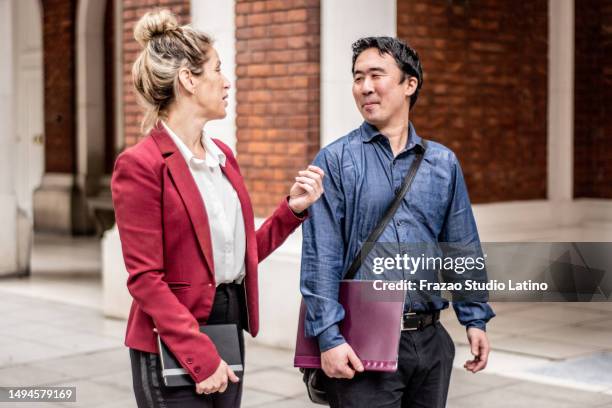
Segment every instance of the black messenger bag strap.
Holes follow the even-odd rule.
[[[406,176],[399,191],[381,219],[372,231],[358,252],[345,275],[344,279],[349,280],[353,279],[360,268],[363,260],[371,250],[374,244],[378,239],[394,215],[401,204],[402,200],[409,190],[424,156],[427,145],[426,139],[422,139],[423,147],[416,155]]]

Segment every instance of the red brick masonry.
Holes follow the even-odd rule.
[[[237,0],[236,5],[236,23],[237,155],[254,207],[256,216],[268,216],[276,206],[280,197],[288,192],[298,169],[307,166],[319,149],[320,69],[320,0],[284,0],[251,1]]]
[[[420,54],[425,73],[425,83],[412,117],[421,136],[439,141],[453,149],[461,161],[472,201],[478,203],[546,198],[547,174],[547,90],[548,50],[548,0],[517,2],[485,0],[453,1],[425,0],[397,0],[397,34],[414,47]]]

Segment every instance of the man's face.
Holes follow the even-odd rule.
[[[408,114],[409,106],[409,98],[416,89],[416,77],[407,78],[401,83],[402,73],[393,57],[386,53],[381,54],[377,48],[369,48],[362,52],[355,61],[352,87],[353,95],[360,113],[366,121],[380,128],[385,126],[395,119]]]

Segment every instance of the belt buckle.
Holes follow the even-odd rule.
[[[404,318],[407,316],[416,316],[417,313],[415,312],[407,312],[402,315],[402,320],[401,331],[415,331],[419,329],[420,325],[420,320],[416,327],[405,327],[405,322]]]

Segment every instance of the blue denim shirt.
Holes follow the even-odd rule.
[[[407,146],[395,158],[388,140],[373,126],[365,122],[360,127],[322,149],[313,162],[325,171],[323,196],[309,208],[309,216],[303,225],[303,243],[301,269],[301,290],[307,309],[305,328],[307,336],[317,336],[320,350],[325,351],[345,342],[337,324],[344,318],[344,309],[337,300],[340,281],[368,235],[382,217],[402,182],[415,156],[415,150],[423,146],[422,140],[410,124]],[[439,143],[428,141],[425,155],[410,190],[377,242],[382,243],[420,243],[455,242],[481,246],[461,168],[453,152]],[[459,322],[467,327],[485,328],[487,321],[496,315],[487,302],[462,302],[453,304]],[[439,296],[428,302],[408,305],[414,312],[448,308],[449,301]]]

